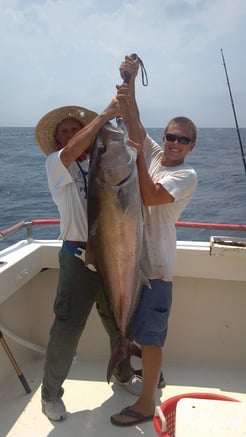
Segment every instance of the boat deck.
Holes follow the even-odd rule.
[[[66,420],[61,422],[51,422],[41,413],[40,394],[40,383],[42,378],[43,364],[43,359],[37,356],[21,368],[32,390],[31,394],[26,394],[23,387],[14,371],[8,380],[1,386],[0,409],[0,437],[42,437],[46,436],[55,437],[66,437],[70,435],[74,437],[112,437],[131,437],[139,436],[157,437],[152,421],[140,425],[127,428],[116,427],[110,423],[110,415],[120,411],[123,407],[133,404],[136,398],[121,387],[113,384],[108,385],[105,379],[105,371],[107,364],[107,360],[87,361],[78,356],[70,371],[68,379],[64,383],[65,393],[63,398],[67,408],[68,416]],[[213,365],[183,362],[172,362],[166,361],[164,373],[168,385],[165,389],[157,391],[156,404],[158,405],[168,398],[178,394],[201,392],[214,393],[231,397],[246,402],[246,381],[244,368],[233,368],[225,363]]]
[[[109,341],[94,307],[91,313],[78,346],[78,358],[72,366],[64,385],[65,390],[64,399],[68,413],[67,419],[61,423],[52,422],[41,412],[40,389],[43,373],[44,354],[24,345],[24,340],[44,351],[48,341],[49,332],[53,319],[53,307],[58,277],[58,253],[61,242],[55,241],[21,242],[1,252],[1,258],[0,327],[6,341],[32,390],[31,394],[26,394],[3,348],[0,343],[0,437],[75,437],[79,436],[88,437],[157,437],[153,422],[127,428],[116,427],[110,423],[110,416],[118,412],[123,408],[134,403],[136,398],[121,387],[106,383],[106,370],[109,357]],[[172,396],[196,392],[213,393],[227,396],[246,402],[246,352],[245,343],[246,321],[245,313],[246,303],[246,287],[245,250],[218,248],[218,252],[211,256],[209,243],[182,242],[178,244],[178,255],[174,283],[174,291],[172,309],[169,322],[169,333],[164,349],[164,359],[163,370],[167,385],[165,389],[157,391],[156,406]],[[137,359],[133,359],[134,368],[141,368],[141,362]],[[15,340],[10,334],[14,332]]]

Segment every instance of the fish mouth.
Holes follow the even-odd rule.
[[[130,173],[127,177],[116,184],[115,184],[111,186],[118,187],[124,184],[130,179],[131,175]]]
[[[99,135],[101,136],[101,140],[104,144],[108,142],[109,140],[112,141],[116,141],[116,142],[121,140],[124,134],[125,133],[121,130],[123,129],[118,128],[111,123],[112,122],[107,122],[102,129]]]

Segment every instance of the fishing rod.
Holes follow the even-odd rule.
[[[242,144],[241,137],[237,120],[237,118],[234,104],[231,89],[229,79],[227,72],[227,70],[223,53],[223,51],[221,48],[221,53],[224,67],[227,81],[230,97],[233,111],[236,127],[237,132],[240,146],[242,158],[244,166],[245,173],[246,175],[246,162]]]

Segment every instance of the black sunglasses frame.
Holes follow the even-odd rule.
[[[180,144],[187,145],[190,143],[192,143],[192,139],[189,138],[184,136],[178,136],[174,134],[168,133],[165,134],[165,139],[168,141],[173,142],[178,141]]]

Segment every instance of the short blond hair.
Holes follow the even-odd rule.
[[[190,129],[191,130],[192,142],[195,142],[197,137],[197,128],[193,121],[190,119],[184,116],[178,116],[173,118],[168,122],[168,123],[164,131],[165,135],[166,134],[169,127],[172,123],[175,123],[180,124]]]

